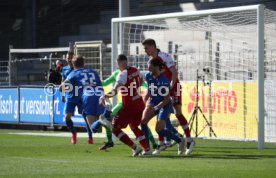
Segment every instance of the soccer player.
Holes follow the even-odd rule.
[[[102,86],[107,86],[117,81],[116,80],[116,79],[120,73],[120,71],[121,70],[117,69],[106,79],[102,81]],[[106,126],[104,126],[106,129],[106,133],[108,141],[98,149],[103,150],[105,150],[110,147],[113,147],[114,145],[113,140],[112,142],[112,137],[110,129]],[[114,117],[122,106],[122,102],[118,102],[112,109],[111,114],[110,114],[107,112],[105,112],[102,116],[107,119],[111,116],[112,117]],[[157,145],[153,136],[149,128],[148,127],[149,139],[152,144],[154,150],[155,148],[156,150]],[[92,128],[96,128],[100,125],[102,120],[100,119],[99,120],[93,123]],[[142,87],[147,87],[147,86],[145,82],[143,82],[142,85]],[[99,117],[101,118],[101,116]]]
[[[120,89],[122,96],[122,107],[112,121],[112,127],[113,127],[112,131],[115,136],[121,141],[132,149],[133,157],[139,155],[142,151],[142,149],[136,145],[122,129],[127,127],[128,124],[135,135],[136,138],[140,143],[143,149],[144,154],[149,151],[149,148],[144,135],[142,131],[137,127],[140,125],[143,111],[145,106],[142,98],[138,90],[142,83],[142,79],[139,71],[137,68],[128,66],[127,56],[120,54],[117,59],[117,65],[119,70],[121,71],[117,78],[113,89],[101,97],[101,104],[104,105],[106,98],[110,98],[117,95],[117,90]]]
[[[88,80],[90,83],[87,84],[93,83],[94,77],[96,81],[97,80],[99,79],[98,74],[93,74],[96,72],[91,72],[91,74],[86,74],[84,73],[80,74],[76,72],[78,72],[80,67],[78,63],[75,63],[78,65],[74,65],[71,58],[70,57],[68,61],[69,61],[75,69],[67,73],[68,75],[61,85],[60,86],[60,90],[64,90],[62,92],[66,91],[65,94],[65,109],[64,107],[65,113],[65,119],[68,130],[72,132],[71,142],[72,144],[76,144],[77,140],[77,133],[72,121],[71,117],[74,113],[76,105],[77,106],[79,114],[83,114],[84,120],[85,118],[86,129],[88,133],[88,139],[87,143],[89,144],[93,144],[92,132],[90,126],[92,122],[94,119],[94,117],[90,117],[89,113],[85,113],[85,112],[90,109],[86,109],[87,106],[84,105],[82,100],[83,98],[82,94],[83,88],[79,88],[80,86],[82,87],[84,86],[79,84],[81,83],[77,81],[76,77],[78,77],[78,80]],[[83,58],[79,56],[80,57],[73,58],[73,60],[78,60],[83,61]],[[75,88],[77,86],[79,89],[75,93]],[[70,85],[70,87],[68,83],[72,84]],[[81,68],[83,67],[82,65]],[[96,104],[95,107],[97,106]]]
[[[171,129],[165,128],[166,124],[166,120],[168,122],[170,113],[173,111],[172,103],[170,97],[169,91],[170,83],[168,79],[161,72],[163,64],[157,57],[150,60],[148,66],[149,72],[145,75],[145,79],[147,82],[149,87],[148,88],[147,93],[144,99],[145,104],[149,98],[150,102],[148,104],[143,113],[142,122],[141,126],[144,133],[147,139],[147,130],[145,129],[147,124],[153,116],[157,115],[156,132],[162,136],[173,140],[178,143],[178,155],[182,155],[184,148],[184,140],[179,133],[174,133]]]
[[[186,136],[187,148],[185,154],[188,155],[192,152],[193,147],[195,144],[194,140],[191,137],[188,123],[186,119],[182,113],[181,106],[182,108],[181,90],[181,86],[178,77],[177,70],[175,66],[174,62],[170,55],[157,49],[155,40],[151,39],[145,39],[142,43],[143,46],[146,53],[150,58],[154,58],[159,57],[165,65],[163,67],[163,72],[165,76],[169,79],[170,83],[170,97],[171,95],[174,111],[174,112],[180,124],[183,129]]]
[[[69,51],[66,55],[66,61],[68,65],[64,66],[62,69],[62,81],[64,81],[70,73],[70,72],[74,70],[72,62],[73,56],[74,58],[74,53]]]

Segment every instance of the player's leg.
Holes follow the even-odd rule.
[[[166,119],[166,127],[165,125],[166,129],[171,130],[174,134],[179,136],[182,137],[184,136],[178,133],[178,132],[172,124],[170,118]],[[166,148],[171,147],[177,142],[172,141],[171,143],[171,140],[168,138],[165,139]]]
[[[165,128],[166,123],[167,122],[165,121],[169,119],[168,115],[169,117],[172,107],[171,105],[168,105],[161,109],[160,110],[157,116],[158,122],[157,120],[156,128],[156,132],[165,137],[173,140],[179,144],[179,148],[178,153],[179,155],[183,153],[184,147],[184,139],[177,134],[173,133],[173,131]]]
[[[105,144],[103,145],[98,149],[102,150],[106,150],[106,149],[114,146],[113,139],[112,141],[112,136],[111,127],[112,129],[111,121],[112,113],[111,109],[111,105],[110,103],[106,103],[106,106],[104,110],[104,113],[100,115],[99,121],[106,130],[106,132],[107,142],[103,143]]]
[[[193,148],[193,147],[195,144],[195,142],[191,137],[188,123],[186,119],[182,113],[181,108],[181,104],[176,104],[178,105],[174,105],[174,108],[176,116],[177,117],[180,124],[183,129],[186,136],[187,147],[186,150],[185,154],[188,155],[192,152]]]
[[[79,102],[77,104],[78,113],[81,114],[82,114],[83,117],[85,122],[85,126],[88,136],[87,144],[93,144],[92,131],[89,124],[88,123],[86,117],[86,113],[85,115],[83,111],[84,109],[84,104],[82,100],[83,99],[79,99]]]
[[[72,144],[76,144],[77,140],[77,133],[72,120],[71,117],[73,115],[75,108],[76,104],[72,102],[66,101],[65,104],[64,111],[65,109],[65,114],[64,116],[66,124],[68,129],[72,134],[71,138],[71,142]]]
[[[82,101],[80,105],[80,109],[82,106],[82,114],[84,115],[87,122],[88,130],[92,131],[91,132],[91,137],[92,139],[89,138],[88,143],[93,143],[93,139],[92,134],[93,128],[99,127],[101,126],[96,124],[92,125],[98,118],[98,115],[103,112],[104,108],[99,108],[99,97],[95,95],[85,95],[82,97]],[[101,109],[103,110],[100,110]]]
[[[91,128],[94,134],[95,133],[100,133],[102,130],[102,125],[100,121],[98,120],[97,120],[93,122],[91,126]]]
[[[184,143],[183,139],[178,136],[174,134],[173,133],[173,132],[165,128],[165,124],[166,124],[165,120],[158,120],[156,126],[156,132],[165,137],[169,138],[173,140],[179,144],[178,155],[181,155],[183,153],[184,149]]]
[[[110,100],[105,100],[104,103],[105,101],[105,105],[103,113],[100,115],[99,120],[103,125],[111,129],[112,127],[111,121],[112,107],[109,101]],[[103,106],[98,106],[101,107]]]
[[[154,149],[159,145],[157,145],[152,133],[149,127],[147,125],[148,137],[148,138],[152,145],[153,149]]]
[[[149,131],[147,123],[148,125],[148,123],[155,115],[154,111],[150,109],[150,106],[147,106],[144,110],[143,112],[141,124],[141,129],[143,132],[146,139],[146,142],[149,148]]]
[[[124,109],[120,109],[115,117],[113,118],[112,123],[112,127],[113,127],[112,131],[115,136],[122,142],[131,148],[133,153],[133,157],[134,156],[140,155],[138,154],[141,153],[142,149],[137,146],[128,136],[122,129],[127,127],[126,126],[128,125],[129,121],[128,115]]]
[[[88,123],[86,119],[86,117],[84,114],[83,116],[85,123],[85,127],[88,134],[88,139],[87,143],[89,144],[93,144],[92,132]]]
[[[142,114],[143,113],[137,112],[138,113],[132,112],[130,112],[129,117],[131,118],[130,121],[129,125],[134,134],[135,134],[136,138],[139,142],[143,149],[143,155],[150,154],[151,154],[150,148],[148,143],[143,132],[139,129],[139,125],[141,124]]]
[[[171,96],[172,96],[173,105],[174,109],[174,112],[179,122],[179,123],[184,131],[184,132],[186,136],[187,148],[186,153],[187,155],[191,153],[194,145],[195,145],[195,143],[193,139],[191,138],[189,126],[187,119],[184,116],[182,112],[182,98],[181,93],[182,92],[176,91],[180,89],[181,91],[181,87],[180,83],[177,83],[176,87],[174,87],[173,91],[174,91]]]

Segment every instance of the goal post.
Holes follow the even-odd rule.
[[[182,82],[182,97],[184,101],[182,108],[185,116],[189,120],[191,113],[191,109],[195,100],[193,94],[196,77],[196,71],[199,69],[206,80],[209,80],[209,90],[201,81],[199,103],[208,119],[212,119],[213,123],[212,127],[220,139],[257,140],[259,149],[264,149],[265,133],[269,133],[268,141],[275,141],[276,136],[265,130],[265,111],[268,117],[267,122],[271,122],[275,123],[275,111],[266,109],[265,97],[265,93],[272,93],[273,97],[276,92],[273,88],[265,88],[266,80],[274,87],[275,79],[275,71],[270,69],[274,61],[274,51],[276,47],[274,36],[272,35],[275,30],[275,12],[265,9],[263,5],[253,5],[249,6],[245,6],[188,12],[183,12],[163,14],[117,18],[112,18],[112,72],[116,67],[116,59],[118,54],[124,52],[128,57],[130,64],[146,71],[146,63],[148,59],[141,44],[144,39],[149,38],[155,39],[157,47],[173,56],[179,73],[179,78]],[[209,67],[211,73],[207,75],[201,70],[205,67]],[[202,133],[204,137],[211,137],[206,128]],[[200,118],[201,128],[205,128],[204,120]],[[122,27],[122,34],[120,34],[119,28],[120,24]],[[265,59],[269,65],[264,65]],[[265,55],[271,52],[271,56]],[[223,87],[228,89],[221,90]],[[273,125],[272,130],[276,129]],[[210,100],[208,104],[208,96]]]
[[[264,107],[265,109],[264,100],[264,58],[264,40],[265,42],[264,33],[264,6],[262,5],[258,5],[257,8],[257,62],[258,60],[257,64],[258,78],[257,76],[258,86],[258,113],[258,148],[263,150],[264,146]]]

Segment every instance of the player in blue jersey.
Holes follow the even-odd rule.
[[[64,81],[70,73],[70,72],[74,70],[72,62],[73,56],[74,58],[74,53],[72,52],[68,52],[66,55],[66,61],[68,65],[64,66],[62,69],[61,73],[62,77],[62,81]]]
[[[145,104],[149,98],[149,102],[143,113],[142,122],[141,126],[144,133],[148,140],[147,124],[154,115],[157,115],[156,132],[162,136],[169,138],[173,140],[178,143],[178,155],[182,155],[184,148],[184,142],[183,138],[181,138],[179,133],[175,134],[172,130],[166,128],[166,122],[169,118],[170,113],[173,112],[173,108],[169,93],[170,82],[165,75],[161,73],[162,68],[164,64],[159,60],[154,58],[149,61],[148,66],[149,72],[145,75],[145,79],[148,84],[148,90],[144,100]]]
[[[72,144],[76,144],[77,140],[77,134],[72,122],[71,117],[75,110],[75,108],[77,105],[79,114],[82,114],[86,122],[86,128],[88,132],[89,139],[88,140],[88,144],[93,144],[92,133],[90,126],[95,119],[96,119],[98,115],[102,113],[104,108],[100,107],[98,103],[98,98],[102,95],[103,91],[100,79],[98,75],[94,70],[90,69],[84,69],[84,60],[82,56],[78,56],[73,58],[72,62],[74,69],[67,77],[61,86],[61,90],[62,89],[66,91],[65,114],[65,118],[68,128],[72,133],[72,138],[71,140]],[[67,85],[70,88],[66,88]]]
[[[68,130],[72,133],[71,142],[72,144],[76,144],[76,133],[75,129],[73,125],[73,121],[72,121],[71,117],[74,113],[75,107],[77,105],[73,104],[70,103],[73,103],[68,101],[73,99],[70,97],[68,92],[62,92],[62,101],[65,102],[64,106],[65,114],[64,116],[65,120]],[[67,65],[63,67],[61,72],[62,78],[62,82],[64,82],[68,75],[74,70],[73,67],[72,60],[74,56],[74,53],[69,51],[66,55],[66,61],[68,65]],[[82,111],[81,104],[77,104],[79,113],[83,112]],[[64,91],[66,89],[68,90],[69,88],[65,88],[65,87],[64,83],[62,83],[59,88],[62,89],[62,85],[64,87]],[[90,142],[89,140],[88,142]],[[71,105],[73,106],[70,106]]]

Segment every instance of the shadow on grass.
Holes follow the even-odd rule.
[[[256,147],[238,147],[240,146],[233,147],[235,146],[231,147],[224,147],[216,146],[210,147],[212,146],[205,147],[197,146],[197,148],[202,149],[209,149],[220,150],[224,149],[228,150],[226,149],[231,150],[258,150],[256,145]],[[265,148],[264,150],[276,150],[276,147],[267,147],[269,148]]]
[[[147,158],[157,158],[174,159],[229,159],[227,160],[236,159],[241,159],[252,160],[268,158],[275,159],[276,157],[276,155],[231,155],[227,154],[223,155],[212,155],[198,154],[194,154],[189,156],[182,155],[184,156],[172,155],[162,155],[154,156],[156,155],[148,156],[140,156],[136,158],[142,158],[140,159]]]

